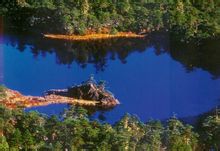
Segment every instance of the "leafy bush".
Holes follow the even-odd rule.
[[[113,28],[110,33],[111,34],[115,35],[116,33],[117,35],[118,31],[116,28]]]

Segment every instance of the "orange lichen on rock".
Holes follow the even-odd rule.
[[[120,32],[116,34],[108,34],[104,33],[96,34],[95,33],[83,35],[69,35],[53,34],[44,34],[44,37],[54,39],[70,40],[75,41],[81,41],[96,40],[103,39],[120,38],[143,38],[146,36],[144,35],[140,35],[130,32]]]

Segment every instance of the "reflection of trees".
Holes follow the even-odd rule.
[[[9,40],[7,40],[12,46],[16,46],[20,51],[24,51],[27,46],[31,46],[31,50],[34,56],[36,57],[40,55],[43,56],[47,55],[49,53],[55,53],[57,60],[56,60],[58,64],[63,64],[70,65],[75,62],[83,68],[88,64],[93,64],[97,71],[103,71],[108,64],[108,61],[111,60],[119,59],[122,63],[126,63],[126,60],[129,55],[134,52],[144,52],[147,47],[154,47],[156,56],[166,52],[170,54],[172,58],[182,63],[185,67],[188,73],[196,68],[200,68],[207,71],[212,74],[214,78],[218,78],[220,75],[220,61],[219,40],[209,40],[201,41],[199,45],[196,43],[190,43],[186,44],[172,40],[169,36],[170,35],[162,33],[164,34],[155,34],[151,35],[144,39],[113,39],[107,40],[75,42],[71,41],[54,40],[42,38],[42,36],[18,34],[11,34],[8,36]]]
[[[108,60],[112,60],[119,59],[122,63],[126,63],[126,59],[131,53],[136,52],[143,52],[148,46],[153,46],[159,50],[156,51],[161,52],[161,42],[157,41],[152,41],[155,39],[150,37],[143,39],[128,39],[130,38],[122,39],[111,39],[107,40],[89,41],[74,41],[55,40],[43,38],[40,36],[32,35],[26,36],[22,34],[18,34],[15,36],[11,35],[7,37],[10,39],[6,40],[13,46],[16,46],[21,52],[24,51],[27,46],[30,46],[32,52],[35,57],[40,56],[38,55],[44,56],[48,53],[55,53],[57,58],[56,62],[59,64],[65,64],[70,65],[75,62],[82,67],[86,67],[87,64],[94,64],[97,71],[104,70],[108,63]]]
[[[176,42],[170,43],[170,53],[171,57],[180,62],[183,64],[188,72],[192,71],[197,68],[200,68],[209,72],[213,77],[215,79],[220,77],[220,51],[219,44],[220,40],[218,39],[211,39],[209,40],[205,40],[200,42],[200,44],[191,43],[187,44],[179,43]]]

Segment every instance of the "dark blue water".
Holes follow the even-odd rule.
[[[172,44],[164,45],[156,44],[157,38],[152,41],[143,41],[130,44],[114,41],[110,47],[103,46],[100,48],[101,43],[91,45],[87,44],[76,44],[69,42],[48,41],[44,39],[28,38],[11,35],[3,35],[1,44],[0,44],[2,56],[1,61],[3,64],[3,68],[1,72],[3,77],[2,83],[12,89],[17,90],[26,95],[41,95],[45,90],[59,88],[65,88],[74,84],[78,84],[87,79],[92,73],[96,80],[106,80],[108,89],[117,97],[122,104],[109,111],[97,111],[94,116],[104,116],[108,122],[114,122],[127,112],[138,115],[144,121],[151,118],[158,119],[165,119],[175,114],[179,117],[195,116],[205,112],[220,104],[220,93],[219,64],[218,55],[215,48],[210,48],[210,51],[216,60],[212,61],[202,60],[204,56],[197,52],[197,48],[174,46]],[[46,107],[36,107],[27,110],[35,110],[47,114],[59,114],[68,105],[51,105]],[[217,47],[210,44],[207,48],[212,47]],[[141,42],[144,46],[137,47]],[[197,56],[200,60],[195,61]],[[210,56],[207,59],[213,60]],[[162,39],[161,43],[165,42]]]

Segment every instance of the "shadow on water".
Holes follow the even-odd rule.
[[[220,46],[219,48],[220,39],[207,39],[209,40],[204,40],[199,43],[192,43],[186,44],[178,42],[173,43],[172,41],[170,44],[170,48],[169,53],[171,57],[175,60],[181,62],[179,63],[183,64],[187,72],[191,72],[195,70],[196,68],[200,68],[203,70],[207,71],[212,75],[213,79],[218,79],[220,76]]]
[[[108,60],[114,60],[118,59],[124,64],[126,63],[126,59],[131,53],[136,52],[144,52],[148,46],[149,47],[154,46],[156,49],[157,56],[158,55],[167,49],[166,44],[163,40],[165,39],[165,36],[161,37],[160,33],[152,36],[144,38],[140,38],[136,39],[132,38],[125,38],[104,40],[86,41],[70,41],[49,39],[45,38],[41,35],[16,35],[6,34],[7,40],[5,42],[15,47],[20,51],[23,52],[27,46],[31,46],[31,50],[34,57],[40,56],[45,56],[49,53],[56,53],[56,62],[59,64],[72,65],[70,64],[76,63],[84,68],[89,64],[93,64],[97,71],[104,71],[108,63]]]
[[[145,38],[138,39],[130,38],[111,39],[107,40],[85,41],[70,41],[49,39],[45,38],[41,35],[32,35],[23,33],[11,34],[6,34],[7,39],[6,42],[11,45],[15,47],[20,51],[23,52],[27,46],[31,46],[32,55],[37,58],[40,55],[45,56],[49,53],[55,53],[56,57],[56,64],[62,64],[71,66],[71,64],[76,63],[81,67],[85,69],[88,64],[93,64],[95,67],[97,72],[100,71],[104,71],[108,64],[108,60],[119,60],[125,65],[127,61],[126,58],[131,54],[135,52],[139,52],[140,53],[146,51],[147,47],[155,47],[155,54],[159,55],[163,53],[168,53],[175,60],[181,63],[186,68],[186,72],[190,72],[198,68],[209,72],[213,77],[214,80],[220,77],[220,51],[219,45],[220,39],[211,39],[200,41],[198,44],[197,42],[185,43],[179,42],[170,38],[169,33],[166,33],[155,33],[150,35]]]

